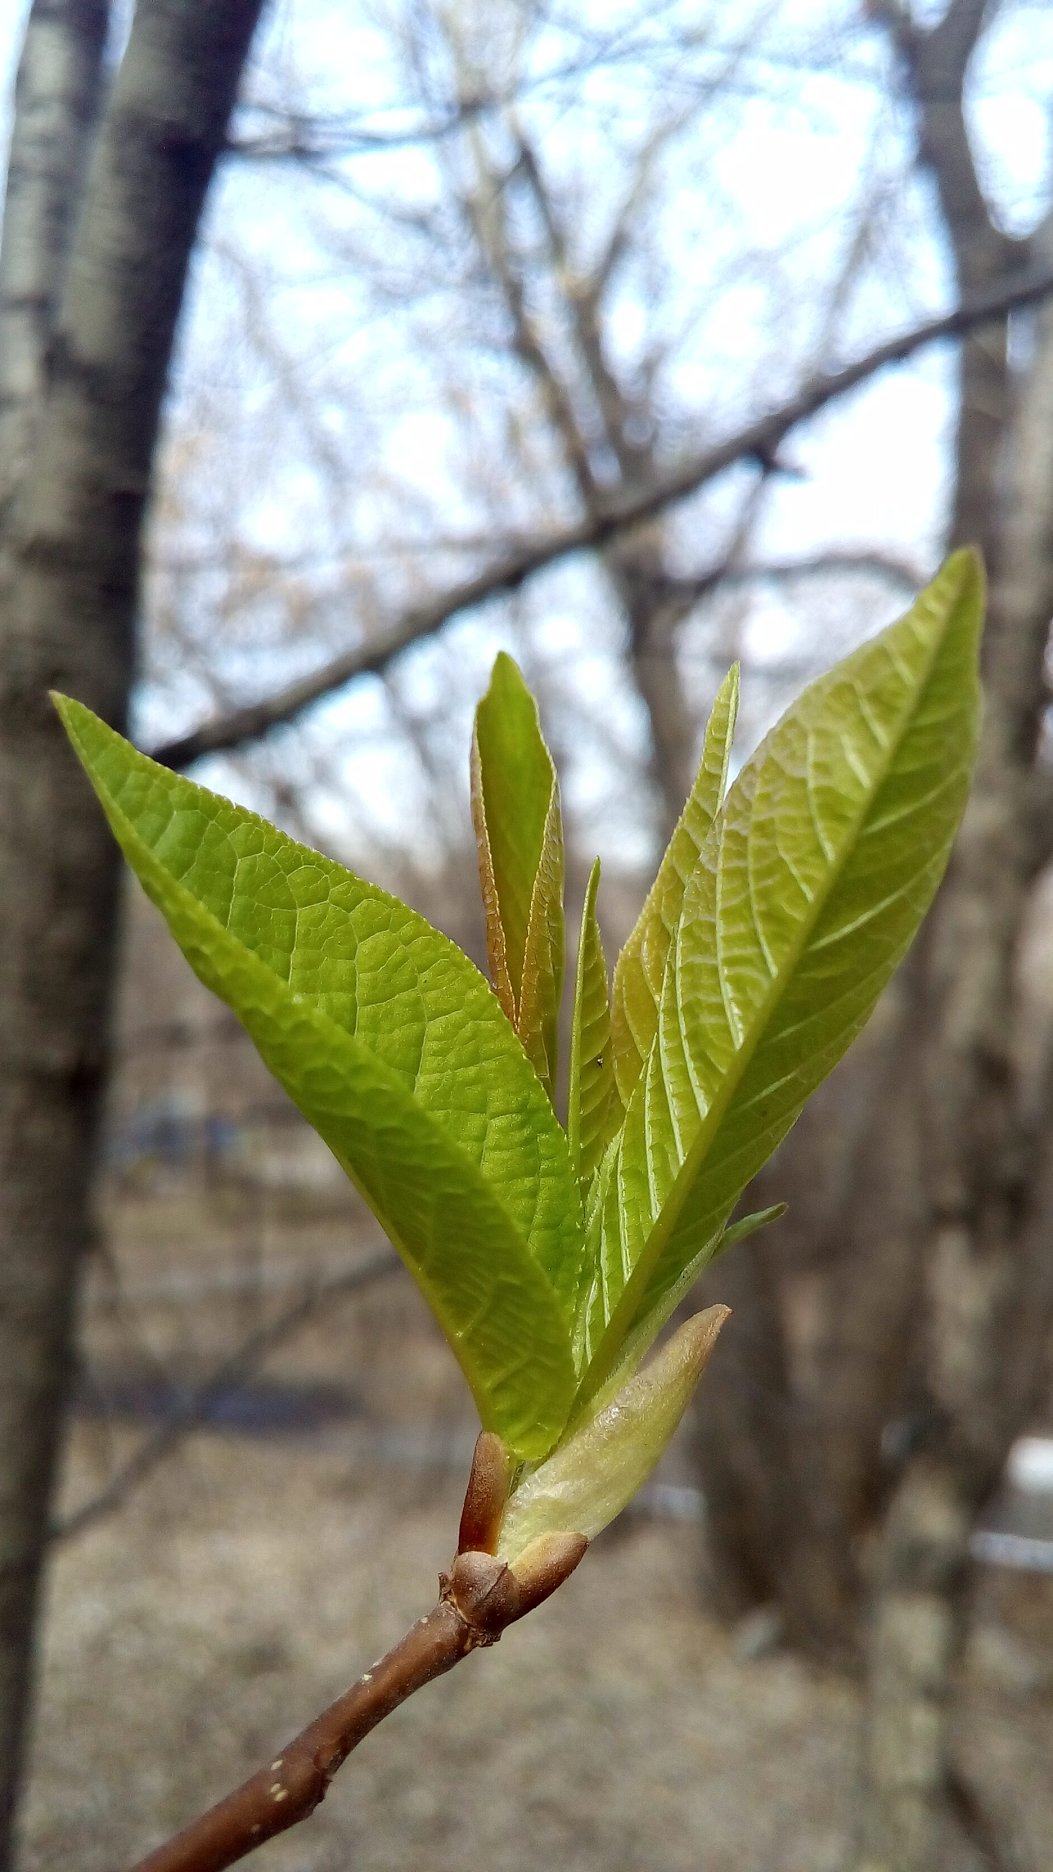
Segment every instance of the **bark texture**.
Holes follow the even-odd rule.
[[[14,128],[6,181],[0,268],[0,525],[6,525],[10,501],[25,472],[35,420],[40,414],[46,383],[50,342],[69,250],[70,234],[98,115],[109,10],[108,0],[87,0],[80,6],[54,1],[32,7],[19,67]]]
[[[1032,809],[1045,651],[1053,599],[1053,444],[1053,318],[1043,311],[1011,434],[1000,565],[992,584],[986,655],[986,719],[977,783],[931,936],[925,1016],[931,1035],[927,1072],[925,1180],[929,1243],[923,1299],[916,1451],[904,1468],[882,1539],[870,1642],[870,1684],[860,1872],[917,1872],[933,1863],[955,1773],[948,1726],[955,1669],[968,1619],[968,1535],[999,1481],[1010,1446],[1040,1403],[1053,1296],[1046,1227],[1051,1183],[1039,1160],[1038,1141],[1049,1119],[1048,1085],[1027,1093],[1018,1046],[1022,1020],[1017,954],[1040,848]]]
[[[868,1706],[858,1872],[921,1872],[936,1862],[951,1813],[964,1823],[982,1812],[955,1769],[949,1725],[955,1669],[968,1624],[969,1535],[1002,1473],[1008,1450],[1040,1401],[1053,1298],[1053,1280],[1044,1223],[1052,1190],[1037,1145],[1050,1116],[1048,1061],[1043,1083],[1029,1090],[1022,1067],[1019,951],[1034,875],[1049,851],[1035,802],[1046,793],[1039,765],[1039,737],[1045,705],[1044,666],[1053,599],[1053,318],[1046,307],[1033,315],[1029,359],[1012,379],[1004,326],[962,346],[953,543],[979,538],[988,557],[992,585],[984,650],[986,713],[974,793],[913,986],[915,1030],[926,1034],[924,1141],[921,1184],[926,1230],[914,1436],[883,1528],[870,1629]],[[924,34],[895,9],[886,9],[917,113],[919,157],[933,175],[960,282],[968,286],[1048,246],[1048,229],[1024,243],[1008,241],[995,225],[979,182],[965,126],[962,99],[968,61],[994,8],[977,0],[956,0],[937,27]]]
[[[20,80],[12,162],[14,217],[5,224],[1,311],[14,342],[5,367],[0,415],[14,439],[15,478],[5,490],[0,549],[0,889],[5,925],[0,958],[0,1767],[0,1865],[7,1865],[26,1725],[34,1623],[55,1460],[70,1372],[77,1272],[90,1238],[90,1176],[106,1059],[108,998],[114,946],[116,851],[67,751],[46,694],[52,686],[71,691],[115,725],[123,725],[133,665],[139,543],[169,358],[205,193],[219,153],[261,0],[233,0],[219,9],[199,0],[142,0],[85,172],[85,154],[97,106],[106,8],[40,0],[31,13]]]

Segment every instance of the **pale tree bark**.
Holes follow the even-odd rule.
[[[80,5],[35,5],[30,13],[18,74],[17,107],[6,181],[0,267],[0,524],[6,524],[9,503],[26,468],[33,428],[44,396],[50,342],[69,249],[70,233],[98,114],[109,10],[108,0]]]
[[[46,695],[51,686],[71,691],[115,724],[123,724],[133,664],[139,540],[170,353],[204,198],[219,153],[262,0],[141,0],[87,166],[87,146],[96,106],[107,10],[78,0],[39,0],[30,14],[12,144],[12,203],[0,269],[7,352],[1,416],[14,443],[15,477],[6,489],[0,544],[0,893],[5,922],[0,968],[0,1863],[7,1866],[27,1717],[34,1623],[55,1460],[71,1363],[77,1272],[90,1237],[90,1174],[105,1064],[117,869],[113,844],[70,759]]]

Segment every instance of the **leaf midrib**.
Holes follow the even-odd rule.
[[[868,816],[925,701],[934,666],[944,646],[955,614],[955,602],[950,600],[944,628],[935,639],[920,683],[915,684],[914,698],[897,735],[890,739],[880,769],[836,864],[829,871],[824,889],[815,897],[799,927],[798,938],[763,1002],[749,1042],[737,1050],[667,1197],[609,1319],[596,1352],[581,1379],[571,1415],[604,1383],[628,1334],[647,1290],[647,1283],[673,1233],[689,1191],[717,1137],[745,1073],[769,1027],[772,1017],[808,946],[813,931],[835,887],[856,850]],[[667,959],[662,998],[670,970],[676,969],[683,925],[681,921]],[[723,837],[723,807],[698,859],[701,867],[712,839]],[[634,1096],[645,1096],[650,1055],[634,1087]],[[751,810],[747,843],[747,864],[755,817]],[[660,1023],[651,1047],[660,1045]],[[812,734],[809,729],[809,773],[811,768]],[[718,866],[715,876],[718,892],[721,874]],[[622,1143],[619,1139],[618,1160],[620,1164]]]
[[[145,869],[160,875],[177,897],[192,922],[202,922],[235,951],[241,964],[285,992],[317,1030],[322,1041],[332,1050],[346,1049],[365,1058],[397,1102],[411,1105],[416,1118],[435,1141],[437,1158],[452,1155],[467,1172],[476,1189],[537,1273],[551,1297],[557,1317],[564,1318],[563,1301],[543,1264],[533,1255],[528,1242],[505,1207],[498,1190],[483,1173],[478,1163],[450,1131],[408,1091],[401,1076],[356,1035],[340,1024],[311,997],[293,987],[267,961],[250,948],[167,867],[135,827],[111,786],[105,789],[130,844],[142,855]],[[395,1245],[401,1245],[407,1259],[415,1264],[416,1256],[401,1232],[386,1215],[383,1226]],[[340,1166],[367,1203],[372,1200],[352,1168],[343,1161]],[[571,1337],[568,1329],[568,1353],[574,1365]],[[445,1308],[436,1304],[435,1310],[445,1322]],[[429,1291],[434,1291],[434,1282],[427,1276]]]

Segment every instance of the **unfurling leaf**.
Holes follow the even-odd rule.
[[[360,1189],[414,1274],[462,1365],[483,1420],[522,1457],[546,1454],[564,1424],[575,1383],[569,1340],[584,1277],[580,1205],[563,1134],[539,1083],[482,977],[463,953],[402,903],[285,836],[252,814],[153,764],[79,704],[59,698],[60,713],[126,856],[201,979],[237,1012],[270,1068]]]
[[[751,1213],[727,1225],[722,1232],[717,1252],[722,1253],[728,1248],[748,1238],[786,1214],[788,1206],[784,1201],[759,1211]]]
[[[77,703],[59,701],[64,721],[127,856],[201,978],[235,1009],[270,1067],[361,1190],[419,1282],[462,1364],[485,1426],[462,1525],[463,1590],[505,1616],[544,1592],[645,1477],[683,1409],[723,1314],[719,1308],[684,1329],[634,1378],[640,1358],[698,1273],[724,1246],[776,1218],[778,1206],[728,1224],[744,1189],[862,1025],[916,930],[941,876],[968,787],[978,721],[977,653],[983,578],[974,555],[956,554],[908,614],[813,684],[787,712],[724,797],[737,695],[735,671],[719,691],[693,791],[609,988],[596,915],[597,865],[585,896],[575,985],[567,1133],[552,1109],[563,951],[563,853],[558,788],[533,701],[511,659],[500,656],[476,718],[471,780],[495,996],[465,955],[403,904],[239,809],[146,760]]]
[[[471,761],[472,812],[476,833],[491,973],[499,999],[551,1101],[555,1082],[559,1008],[564,966],[563,838],[557,775],[540,730],[537,706],[513,660],[502,652],[495,661],[490,685],[476,712]]]
[[[596,913],[596,900],[601,866],[597,859],[589,878],[583,906],[574,995],[569,1076],[567,1128],[571,1162],[583,1186],[587,1189],[613,1126],[610,1115],[613,1103],[622,1116],[612,1065],[608,976]]]
[[[683,1324],[644,1367],[614,1394],[598,1399],[547,1460],[524,1477],[509,1499],[495,1553],[514,1565],[518,1556],[541,1536],[562,1531],[578,1532],[590,1540],[616,1517],[653,1470],[686,1409],[729,1311],[716,1305]]]
[[[667,957],[679,925],[687,886],[725,794],[738,705],[739,671],[734,665],[718,691],[706,730],[698,774],[636,924],[618,958],[614,974],[611,1015],[613,1063],[622,1108],[626,1106],[654,1040]]]
[[[982,572],[974,553],[956,553],[908,613],[808,688],[767,738],[731,788],[690,878],[663,979],[655,1035],[617,1141],[602,1164],[591,1212],[591,1246],[599,1267],[585,1326],[586,1396],[645,1348],[715,1248],[737,1198],[864,1023],[914,935],[942,875],[967,793],[978,728],[977,648],[982,614]]]

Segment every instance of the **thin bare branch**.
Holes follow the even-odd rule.
[[[966,74],[981,35],[993,17],[1000,0],[953,0],[935,27],[922,29],[898,0],[871,0],[871,13],[884,24],[899,55],[902,88],[915,113],[917,160],[933,177],[959,296],[966,299],[989,289],[995,280],[1042,263],[1032,241],[1007,234],[996,222],[973,151],[965,104]],[[997,558],[997,484],[1001,442],[1010,418],[1010,378],[1006,327],[1002,322],[963,345],[958,362],[958,403],[954,500],[950,529],[950,543],[980,545],[991,570]]]
[[[252,1375],[263,1360],[294,1333],[317,1316],[320,1306],[357,1292],[395,1270],[400,1265],[388,1248],[333,1277],[309,1280],[295,1300],[245,1338],[232,1354],[223,1359],[203,1382],[181,1397],[165,1420],[144,1440],[101,1490],[52,1526],[48,1535],[52,1542],[68,1541],[120,1508],[131,1494],[192,1430],[204,1422],[217,1402]]]
[[[908,90],[918,116],[918,155],[935,180],[963,291],[980,284],[973,270],[981,245],[988,250],[986,278],[992,277],[991,260],[997,248],[997,271],[1001,271],[1016,258],[1019,265],[1027,258],[1027,243],[1002,234],[995,226],[976,165],[966,120],[964,94],[967,70],[981,36],[997,8],[997,0],[955,0],[940,21],[928,31],[915,25],[895,0],[872,0],[871,13],[885,24],[902,61]]]
[[[449,1600],[442,1598],[428,1615],[415,1623],[404,1638],[359,1678],[357,1682],[280,1751],[272,1761],[185,1829],[137,1863],[132,1872],[222,1872],[271,1838],[308,1818],[327,1793],[331,1780],[351,1752],[377,1724],[416,1691],[448,1671],[473,1649],[492,1640],[478,1634]]]
[[[403,1638],[261,1769],[195,1821],[138,1863],[132,1872],[222,1872],[270,1839],[308,1817],[328,1792],[329,1784],[349,1754],[380,1721],[420,1688],[446,1672],[473,1650],[497,1643],[506,1627],[537,1607],[572,1574],[588,1548],[585,1536],[571,1533],[540,1536],[511,1566],[493,1557],[492,1550],[513,1467],[507,1453],[493,1433],[483,1432],[478,1439],[461,1519],[457,1553],[448,1573],[439,1575],[440,1598],[433,1610],[414,1624]]]
[[[873,575],[885,580],[906,594],[914,594],[924,582],[926,573],[922,569],[892,553],[876,550],[829,549],[804,558],[753,563],[726,561],[694,576],[670,575],[663,580],[662,589],[670,595],[696,602],[711,595],[715,590],[766,582],[785,584],[795,580],[849,574]]]
[[[1053,294],[1053,271],[1047,267],[1022,274],[963,301],[955,309],[885,341],[837,372],[816,375],[792,398],[644,489],[629,491],[575,524],[514,552],[426,602],[413,607],[385,631],[335,657],[313,674],[153,749],[153,759],[179,770],[208,755],[245,745],[290,722],[314,704],[362,675],[380,672],[397,656],[443,627],[452,618],[514,590],[537,573],[576,553],[601,547],[701,489],[735,464],[753,459],[769,465],[790,431],[885,369],[942,340],[958,338],[1017,309],[1037,303]]]

